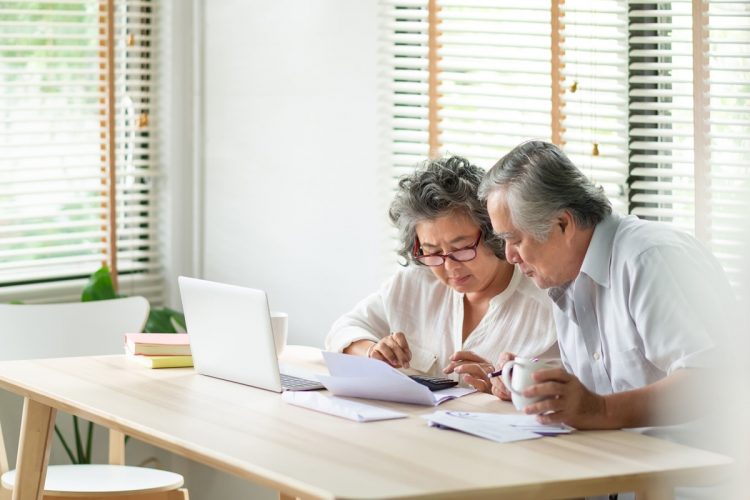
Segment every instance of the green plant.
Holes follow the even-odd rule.
[[[81,433],[78,417],[73,415],[74,449],[70,446],[59,428],[55,424],[55,432],[72,463],[77,464],[90,464],[93,444],[93,422],[87,422],[85,436]],[[151,308],[145,327],[144,332],[176,333],[185,331],[185,321],[183,313],[166,307]],[[92,274],[82,292],[81,301],[107,300],[125,296],[117,293],[114,287],[111,274],[107,266],[103,266]]]

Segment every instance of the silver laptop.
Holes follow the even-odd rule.
[[[201,374],[277,392],[284,390],[312,390],[325,388],[319,382],[280,373],[266,294],[259,290],[180,276],[178,281],[195,370]]]

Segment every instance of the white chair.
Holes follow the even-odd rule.
[[[30,305],[0,304],[0,360],[27,359],[123,353],[123,333],[141,331],[148,317],[150,303],[142,297],[130,297],[119,299],[77,303]],[[91,500],[115,497],[119,500],[188,500],[188,491],[182,487],[184,480],[181,475],[157,469],[124,465],[124,434],[110,430],[109,464],[97,465],[50,465],[47,470],[44,500],[81,499]],[[6,450],[0,429],[0,471],[1,477],[0,499],[10,498],[15,479],[15,470],[9,470]]]

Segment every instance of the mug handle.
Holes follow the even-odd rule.
[[[522,393],[514,389],[511,384],[511,375],[512,367],[516,364],[515,360],[511,360],[504,364],[502,368],[502,375],[501,373],[502,380],[507,389],[513,394],[520,396],[522,396]]]

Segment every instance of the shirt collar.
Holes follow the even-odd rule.
[[[557,287],[551,287],[547,292],[553,303],[558,309],[574,323],[578,324],[576,312],[574,305],[573,291],[574,289],[572,281]]]
[[[601,286],[609,287],[610,281],[610,266],[615,234],[621,220],[620,216],[616,214],[610,214],[597,224],[594,231],[581,267],[580,273],[585,274]]]

